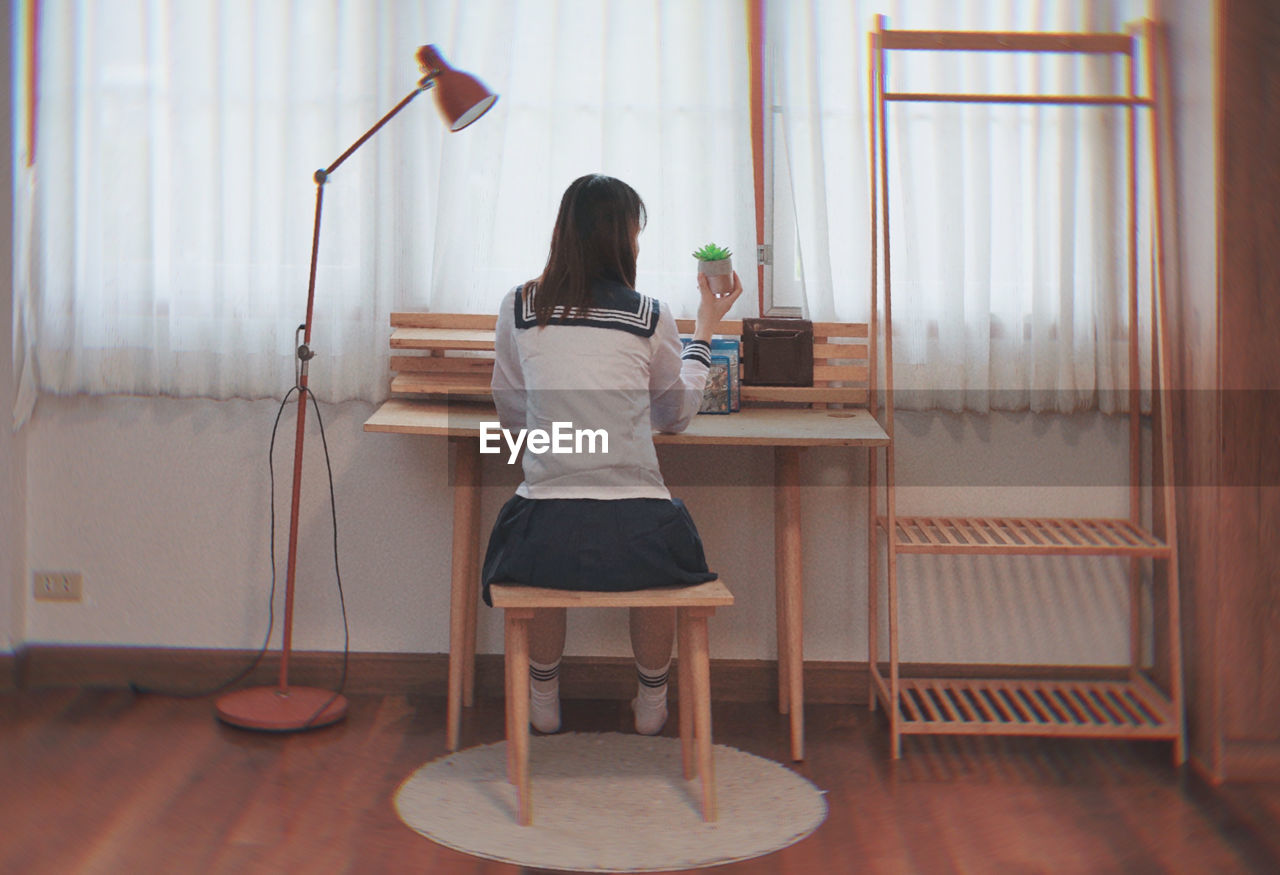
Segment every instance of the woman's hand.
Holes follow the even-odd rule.
[[[713,294],[707,275],[698,274],[698,283],[701,296],[696,318],[694,339],[703,340],[709,343],[716,325],[728,312],[743,292],[739,277],[735,270],[733,274],[733,287],[731,291],[720,295]]]

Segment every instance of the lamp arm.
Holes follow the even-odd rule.
[[[315,175],[316,182],[322,184],[328,176],[334,172],[342,163],[415,98],[424,91],[432,87],[436,75],[434,72],[421,79],[417,87],[387,113],[326,168],[317,171]]]
[[[437,73],[433,71],[420,80],[417,87],[398,103],[331,163],[328,167],[315,171],[313,178],[317,185],[316,200],[305,322],[302,327],[304,333],[302,344],[298,346],[298,356],[301,361],[299,385],[305,389],[305,382],[307,363],[314,354],[310,349],[311,331],[323,198],[323,186],[339,166],[421,93],[431,88]]]

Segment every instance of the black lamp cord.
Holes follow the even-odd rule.
[[[274,448],[281,417],[295,391],[299,393],[299,401],[303,392],[310,397],[319,427],[328,478],[333,538],[334,568],[343,622],[344,642],[342,669],[337,691],[308,719],[306,726],[312,725],[343,692],[348,674],[349,652],[349,628],[339,564],[336,501],[330,456],[318,402],[311,390],[299,384],[289,390],[282,400],[273,425],[268,455],[269,480],[271,489],[270,512],[270,546],[271,582],[268,603],[268,625],[262,644],[248,665],[226,680],[213,687],[197,691],[185,691],[161,689],[130,682],[128,687],[135,693],[165,695],[180,698],[200,698],[220,693],[244,679],[259,665],[267,650],[274,625],[274,601],[277,579],[275,548],[275,503]]]

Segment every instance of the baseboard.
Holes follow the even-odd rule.
[[[1223,751],[1223,765],[1224,779],[1229,782],[1280,782],[1280,740],[1254,740],[1226,739]]]
[[[67,687],[138,687],[148,690],[189,694],[214,689],[242,672],[253,661],[254,652],[232,650],[30,644],[12,666],[13,683],[20,688]],[[448,654],[356,653],[349,655],[345,691],[352,693],[445,695],[447,690]],[[566,657],[561,677],[563,698],[628,699],[635,693],[634,661],[621,657]],[[1056,678],[1120,679],[1126,675],[1123,667],[1094,666],[1069,668],[1013,665],[916,663],[901,666],[902,676],[994,677],[1015,679]],[[868,700],[868,670],[865,661],[807,661],[804,669],[805,701],[817,704],[866,704]],[[774,660],[712,659],[712,691],[716,701],[772,701],[777,695],[777,666]],[[342,655],[329,652],[292,652],[290,659],[290,683],[335,688],[341,678]],[[476,694],[482,697],[501,697],[504,688],[501,654],[480,654],[476,666]],[[270,652],[239,684],[272,684],[279,678],[279,652]]]
[[[190,694],[217,688],[238,677],[235,685],[270,684],[277,682],[280,670],[280,652],[271,650],[253,665],[256,651],[118,646],[91,646],[28,644],[18,677],[19,686],[32,689],[55,687],[137,687],[150,691]],[[345,689],[351,692],[384,693],[447,689],[447,654],[358,653],[349,655]],[[294,652],[289,657],[289,680],[293,684],[336,687],[342,677],[342,655],[329,652]]]
[[[20,658],[18,653],[0,653],[0,691],[11,691],[18,687],[18,677],[19,671],[18,667]]]

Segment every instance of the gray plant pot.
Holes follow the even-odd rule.
[[[698,261],[698,272],[707,276],[712,292],[717,295],[729,294],[733,288],[733,276],[732,257],[714,261]]]

